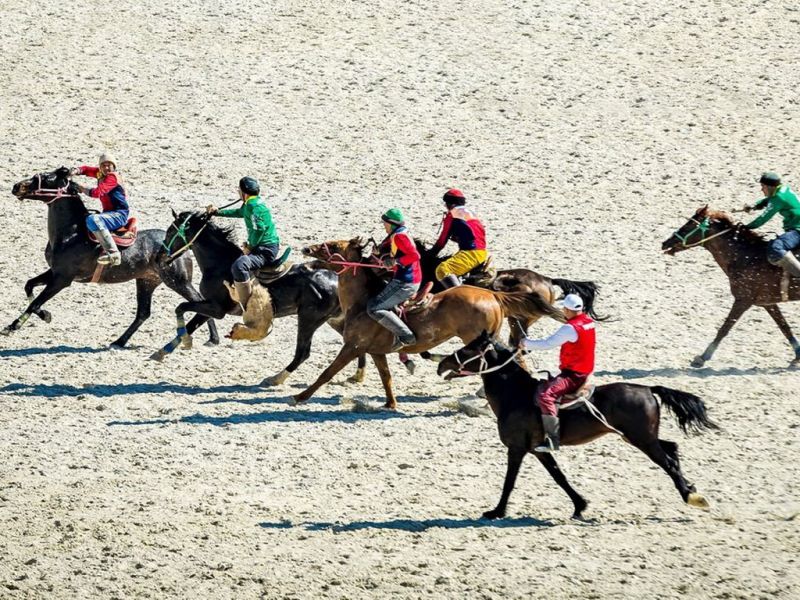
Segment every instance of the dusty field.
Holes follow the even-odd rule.
[[[24,280],[44,270],[45,209],[8,195],[12,183],[37,171],[93,160],[106,147],[115,152],[132,190],[132,201],[146,227],[166,227],[170,211],[230,200],[240,175],[256,174],[266,186],[284,242],[298,249],[304,242],[380,232],[379,213],[391,205],[405,209],[415,233],[433,238],[444,188],[458,185],[484,217],[497,265],[530,267],[552,276],[594,280],[602,284],[601,309],[617,318],[599,329],[598,380],[658,383],[704,396],[723,432],[687,440],[665,416],[664,437],[680,442],[685,472],[714,505],[706,514],[683,505],[667,476],[635,450],[610,437],[558,457],[572,482],[591,502],[586,522],[571,522],[569,501],[533,459],[525,463],[505,521],[475,520],[499,498],[506,458],[491,418],[460,414],[453,402],[473,392],[476,382],[443,383],[426,364],[412,377],[392,360],[401,406],[398,412],[354,412],[346,399],[361,394],[377,405],[383,394],[374,368],[363,386],[328,385],[307,407],[290,408],[285,401],[332,360],[340,340],[330,329],[319,331],[312,357],[284,387],[263,391],[254,384],[287,364],[294,341],[294,320],[281,320],[263,343],[207,348],[201,344],[158,365],[145,359],[172,335],[175,293],[159,289],[151,318],[121,353],[104,350],[134,316],[134,286],[74,285],[49,303],[53,323],[35,320],[0,346],[0,598],[217,598],[296,597],[795,598],[799,596],[798,373],[784,369],[793,354],[765,311],[748,313],[704,370],[687,365],[709,342],[730,306],[726,278],[703,249],[664,258],[659,243],[700,205],[736,208],[758,193],[753,174],[774,168],[798,186],[798,11],[794,2],[695,2],[668,9],[663,2],[437,2],[434,9],[413,1],[345,3],[232,1],[209,8],[173,0],[111,3],[4,0],[0,18],[0,188],[7,194],[0,204],[0,326],[24,309]],[[785,306],[788,319],[800,330],[800,306]],[[539,357],[541,366],[554,366],[555,353]],[[536,335],[555,329],[548,321],[535,326]]]

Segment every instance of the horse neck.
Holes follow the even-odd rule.
[[[52,245],[70,236],[81,229],[86,229],[86,218],[88,215],[88,211],[78,196],[69,196],[60,198],[52,202],[48,206],[48,221],[47,223],[49,240]]]
[[[733,267],[745,252],[747,252],[747,246],[751,244],[746,241],[738,240],[734,238],[735,233],[731,232],[718,236],[703,245],[712,255],[714,259],[723,271],[727,274],[731,274]],[[761,255],[765,257],[765,251],[761,249]]]
[[[223,238],[219,235],[215,235],[206,229],[197,238],[193,243],[192,250],[202,272],[209,266],[223,262],[231,263],[242,254],[239,247],[227,238]]]
[[[364,268],[356,269],[354,274],[351,269],[339,275],[338,291],[341,307],[345,313],[350,308],[357,305],[365,305],[368,299],[367,284],[367,275],[364,271]]]
[[[487,395],[487,399],[494,413],[499,416],[502,402],[509,389],[518,387],[522,388],[526,380],[532,380],[531,375],[517,363],[514,359],[496,371],[481,375]],[[506,351],[499,355],[497,361],[487,366],[491,367],[500,365],[507,361],[511,355],[511,351]]]

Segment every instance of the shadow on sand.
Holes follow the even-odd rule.
[[[452,519],[446,518],[417,520],[411,519],[399,519],[383,521],[354,521],[350,523],[339,523],[317,522],[299,524],[295,527],[300,527],[308,531],[352,532],[366,530],[391,530],[413,532],[421,532],[432,528],[453,529],[486,528],[553,527],[554,523],[529,517],[521,517],[492,520],[484,519]],[[292,524],[284,522],[275,523],[263,522],[258,525],[265,529],[288,529],[296,526]]]
[[[716,377],[766,375],[775,375],[795,371],[789,367],[773,367],[769,368],[757,367],[746,369],[731,367],[717,369],[705,367],[701,368],[684,368],[624,369],[613,371],[597,371],[593,374],[598,377],[611,377],[625,380],[652,377],[668,378],[673,377],[689,377],[701,379]]]
[[[109,348],[81,347],[76,347],[60,345],[51,347],[41,347],[14,349],[0,349],[0,358],[13,357],[24,357],[40,355],[73,354],[88,354],[109,352]]]
[[[104,384],[88,384],[84,386],[79,386],[55,384],[35,384],[13,383],[0,387],[0,393],[14,394],[19,396],[48,397],[89,395],[99,397],[107,397],[123,395],[173,393],[191,395],[213,393],[250,393],[262,389],[257,386],[232,385],[214,386],[207,387],[177,384],[166,382],[154,383]]]

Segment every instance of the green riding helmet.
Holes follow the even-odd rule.
[[[385,222],[398,226],[404,226],[404,218],[402,213],[400,209],[395,208],[391,208],[384,213],[381,218]]]

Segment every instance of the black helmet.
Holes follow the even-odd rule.
[[[777,173],[773,172],[764,172],[759,179],[759,183],[769,186],[777,186],[781,184],[781,178]]]
[[[239,189],[245,194],[249,196],[258,195],[260,191],[260,186],[258,180],[252,177],[247,176],[240,179],[239,185]]]

